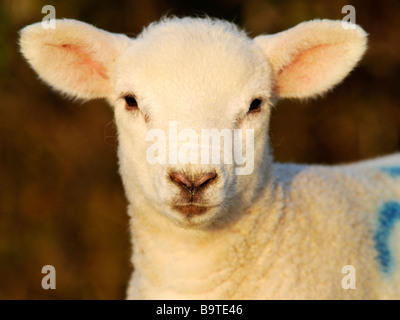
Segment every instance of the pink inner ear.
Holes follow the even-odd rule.
[[[340,60],[343,55],[343,46],[328,44],[321,44],[302,51],[295,56],[291,63],[285,66],[278,72],[277,79],[277,87],[279,94],[301,95],[310,93],[314,91],[318,91],[325,86],[327,77],[329,79],[329,75],[335,73],[334,69],[338,67],[336,63]]]
[[[104,79],[109,79],[104,65],[94,59],[92,55],[83,49],[79,46],[70,44],[65,44],[61,45],[54,46],[60,48],[61,48],[70,52],[71,56],[75,56],[75,60],[77,64],[81,67],[86,68],[92,72],[94,72]]]

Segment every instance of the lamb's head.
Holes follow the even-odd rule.
[[[324,93],[344,78],[360,59],[366,48],[366,34],[360,27],[336,21],[319,20],[303,23],[282,33],[251,39],[230,23],[216,20],[192,18],[177,19],[173,18],[151,25],[135,38],[109,33],[84,23],[72,20],[57,20],[56,29],[45,30],[39,23],[29,26],[21,31],[21,51],[43,80],[65,94],[83,99],[106,98],[114,108],[118,131],[120,170],[129,201],[139,206],[141,201],[179,225],[203,227],[212,225],[214,221],[225,221],[231,213],[246,208],[254,201],[270,178],[272,161],[269,155],[268,128],[271,103],[282,97],[306,98]]]

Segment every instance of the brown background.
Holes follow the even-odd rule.
[[[124,299],[126,285],[131,269],[129,261],[130,250],[126,202],[117,169],[115,131],[111,109],[101,100],[82,104],[63,99],[43,85],[18,53],[17,32],[24,26],[42,19],[41,7],[47,4],[55,6],[58,18],[66,17],[82,20],[111,31],[138,34],[143,26],[165,14],[200,15],[204,13],[236,22],[252,35],[278,32],[305,20],[316,18],[343,19],[341,8],[348,3],[356,7],[356,20],[370,35],[368,52],[358,68],[340,85],[325,97],[307,102],[281,101],[272,114],[271,136],[276,159],[280,161],[340,163],[386,154],[400,150],[400,40],[400,2],[395,0],[330,1],[215,0],[211,1],[191,0],[187,1],[169,0],[160,1],[86,0],[55,1],[45,0],[0,0],[0,299]],[[41,287],[41,267],[48,264],[55,266],[57,273],[57,289],[45,291]]]

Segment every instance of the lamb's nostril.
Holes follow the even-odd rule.
[[[208,173],[200,175],[202,176],[197,177],[197,179],[194,183],[194,185],[196,188],[200,188],[205,186],[216,178],[217,176],[216,172],[210,172]]]
[[[171,172],[170,176],[172,180],[183,187],[187,188],[191,188],[193,187],[193,183],[183,174],[178,172]]]

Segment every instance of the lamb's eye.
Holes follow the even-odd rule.
[[[261,111],[261,107],[262,101],[261,99],[254,99],[251,103],[249,109],[249,113],[256,113]]]
[[[132,110],[136,109],[138,108],[138,104],[134,96],[130,95],[128,95],[124,97],[125,103],[125,109],[129,111]]]

